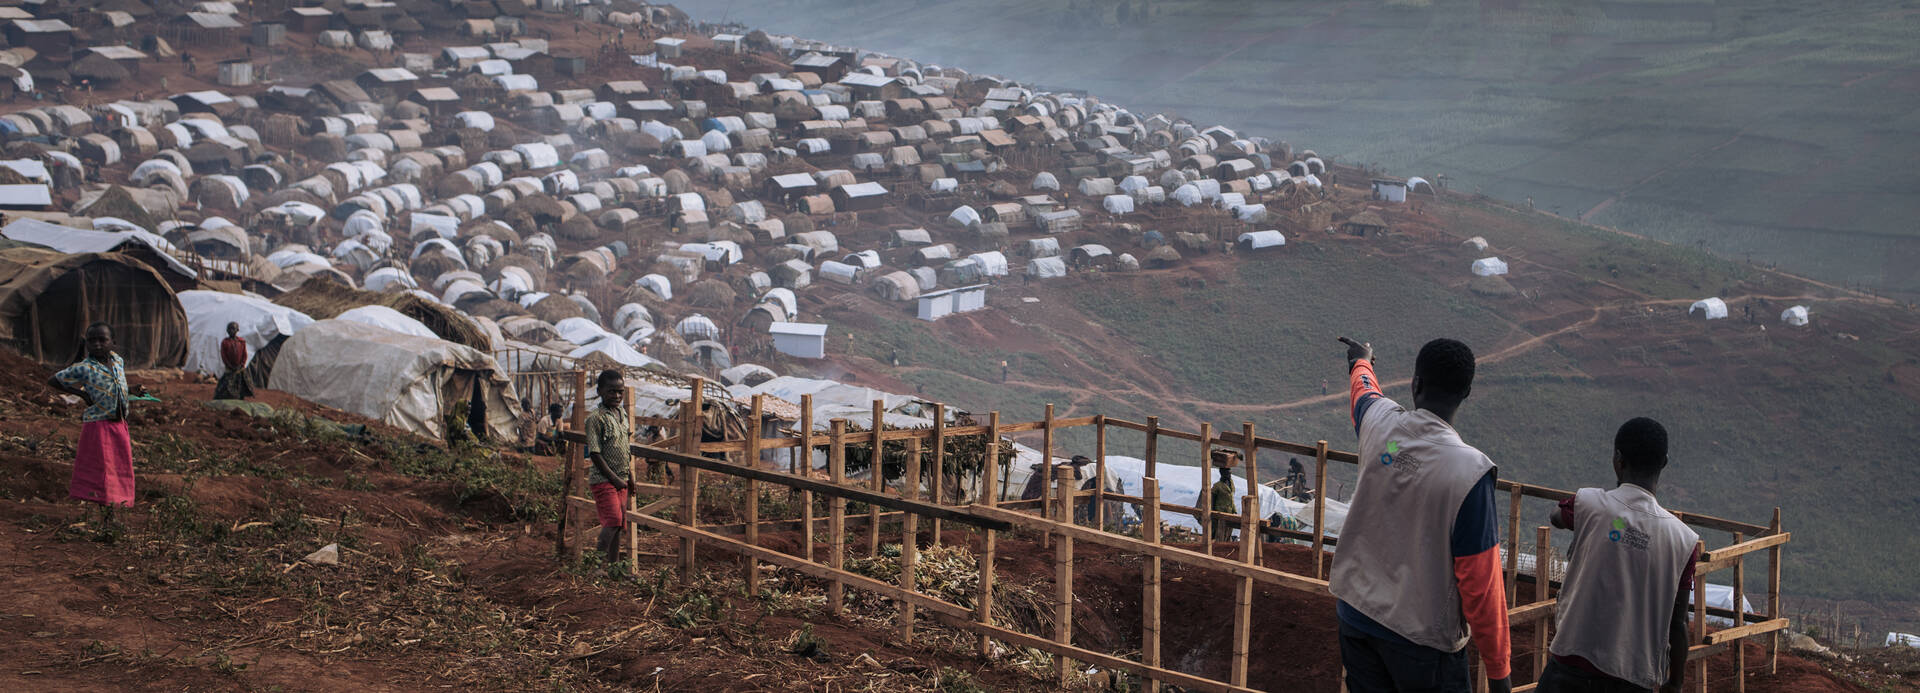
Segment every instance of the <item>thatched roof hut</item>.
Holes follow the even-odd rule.
[[[1162,268],[1169,267],[1177,263],[1182,259],[1180,253],[1168,244],[1154,248],[1147,252],[1142,263],[1147,268]]]
[[[719,309],[732,306],[738,298],[737,292],[723,281],[712,279],[705,279],[695,283],[685,290],[684,300],[687,304],[694,307]]]
[[[176,367],[185,363],[189,331],[186,316],[173,289],[156,270],[128,255],[116,253],[65,254],[41,248],[23,247],[0,250],[0,343],[43,363],[64,365],[80,358],[85,326],[95,319],[111,324],[117,348],[129,370],[159,367]]]

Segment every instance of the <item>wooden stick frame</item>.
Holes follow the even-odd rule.
[[[1324,531],[1328,463],[1358,463],[1354,453],[1330,450],[1325,440],[1308,445],[1258,437],[1251,423],[1218,435],[1205,423],[1198,434],[1163,428],[1156,416],[1139,423],[1099,415],[1006,424],[992,411],[986,425],[947,426],[944,405],[936,405],[937,424],[923,429],[885,430],[883,404],[874,402],[870,430],[853,438],[873,446],[872,478],[865,484],[849,485],[845,476],[846,420],[832,420],[825,435],[814,433],[809,397],[798,436],[763,438],[760,423],[765,401],[754,396],[749,439],[702,442],[704,381],[694,377],[679,415],[671,419],[637,419],[638,423],[673,426],[672,449],[635,444],[633,459],[672,464],[680,472],[677,486],[635,483],[636,491],[678,495],[678,516],[671,521],[650,514],[673,503],[672,497],[626,511],[633,523],[680,537],[682,581],[696,573],[698,544],[739,554],[746,561],[749,590],[756,590],[762,562],[787,567],[827,582],[830,611],[844,611],[846,586],[875,592],[898,603],[898,631],[910,640],[918,613],[975,635],[978,654],[993,657],[997,640],[1054,654],[1056,683],[1065,684],[1069,659],[1133,671],[1150,691],[1167,682],[1193,690],[1245,691],[1255,583],[1326,594],[1325,548],[1339,543]],[[1710,656],[1734,650],[1735,691],[1743,691],[1749,667],[1740,641],[1759,637],[1767,646],[1767,671],[1776,671],[1779,634],[1788,626],[1779,606],[1781,554],[1791,540],[1777,508],[1767,526],[1678,511],[1674,514],[1689,525],[1732,534],[1732,543],[1710,550],[1702,540],[1689,651],[1693,690],[1706,691],[1705,662]],[[1205,493],[1193,507],[1164,502],[1156,476],[1159,436],[1201,443],[1202,459],[1213,446],[1235,448],[1245,459],[1250,490],[1258,478],[1258,449],[1315,457],[1312,532],[1270,526],[1260,516],[1258,494],[1243,496],[1241,513],[1215,515]],[[1228,682],[1162,668],[1161,565],[1167,560],[1236,577],[1235,620]],[[1077,542],[1092,542],[1143,557],[1142,646],[1138,661],[1072,646],[1072,559]],[[1046,636],[1019,633],[993,623],[998,532],[1034,531],[1054,548],[1056,631]],[[1059,429],[1094,426],[1097,482],[1092,489],[1078,490],[1069,467],[1055,469],[1039,503],[1001,500],[1007,491],[997,442],[1003,434],[1038,430],[1048,453]],[[1509,620],[1513,628],[1536,624],[1535,673],[1544,667],[1545,644],[1555,608],[1552,553],[1547,527],[1537,528],[1533,574],[1520,574],[1517,559],[1519,505],[1528,499],[1558,502],[1573,492],[1500,479],[1509,499],[1507,561]],[[968,608],[916,592],[912,577],[923,520],[938,544],[947,526],[981,533],[979,593]],[[877,549],[882,519],[901,523],[903,577],[894,586],[845,571],[846,502],[866,502],[870,550]],[[587,371],[573,375],[573,429],[557,436],[570,443],[565,469],[565,505],[556,547],[566,557],[578,509],[593,502],[580,492]],[[1104,480],[1110,429],[1144,432],[1146,474],[1139,497],[1108,491]],[[1764,552],[1768,562],[1766,607],[1760,612],[1708,607],[1701,598],[1708,574],[1731,570],[1738,605],[1747,594],[1745,559]],[[946,493],[946,445],[956,437],[985,436],[989,444],[972,499]],[[702,472],[746,485],[744,523],[703,524],[698,518]],[[1218,547],[1210,542],[1187,548],[1162,541],[1162,512],[1182,513],[1201,521],[1203,537],[1218,542],[1236,538],[1212,536],[1213,521],[1241,531],[1224,558],[1212,555]],[[1275,539],[1314,547],[1314,575],[1298,575],[1261,566],[1261,549]],[[812,449],[827,448],[826,481],[789,465],[789,474],[763,469],[758,461],[762,451],[788,449],[811,465]],[[762,483],[785,487],[802,498],[802,519],[760,517],[757,491]],[[1137,506],[1143,522],[1138,539],[1105,532],[1108,501]],[[796,524],[804,529],[799,557],[758,546],[759,530]],[[896,490],[883,483],[884,446],[899,444],[908,450],[908,472]],[[813,500],[820,495],[827,499],[828,557],[821,563],[815,557]],[[1074,524],[1077,503],[1093,503],[1094,527]],[[1517,604],[1515,585],[1524,579],[1536,584],[1530,603]],[[638,571],[638,536],[628,532],[628,565]],[[930,484],[921,462],[922,445],[932,445]],[[1731,619],[1735,625],[1709,631],[1707,615]],[[739,453],[744,465],[703,455]],[[582,552],[584,541],[576,541],[571,555]]]

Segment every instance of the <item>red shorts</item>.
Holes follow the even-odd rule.
[[[590,486],[595,503],[597,517],[602,527],[611,528],[625,527],[625,514],[629,492],[617,488],[611,483],[600,483]]]

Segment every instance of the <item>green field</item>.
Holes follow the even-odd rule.
[[[1482,192],[1570,217],[1584,214],[1613,197],[1622,202],[1597,213],[1592,221],[1805,272],[1828,281],[1863,282],[1907,294],[1919,293],[1920,197],[1908,172],[1920,153],[1920,18],[1899,0],[1806,4],[1785,0],[1564,2],[1209,0],[1151,1],[1152,17],[1120,22],[1112,0],[962,0],[938,3],[867,0],[691,0],[679,4],[701,19],[742,21],[758,27],[997,74],[1050,88],[1082,89],[1129,108],[1221,123],[1401,175],[1448,175],[1456,189]]]

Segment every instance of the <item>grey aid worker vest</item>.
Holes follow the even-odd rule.
[[[1383,397],[1369,407],[1360,425],[1360,471],[1356,490],[1338,542],[1330,586],[1333,594],[1361,613],[1416,644],[1447,652],[1457,652],[1468,643],[1468,635],[1453,569],[1451,536],[1456,516],[1469,490],[1495,466],[1485,454],[1463,442],[1450,425],[1428,411],[1410,411]]]
[[[1658,688],[1667,678],[1669,628],[1680,579],[1698,541],[1698,535],[1657,503],[1653,495],[1636,485],[1624,484],[1612,490],[1585,488],[1576,493],[1570,563],[1557,606],[1557,633],[1549,649],[1554,655],[1582,657],[1604,673],[1648,689]]]

